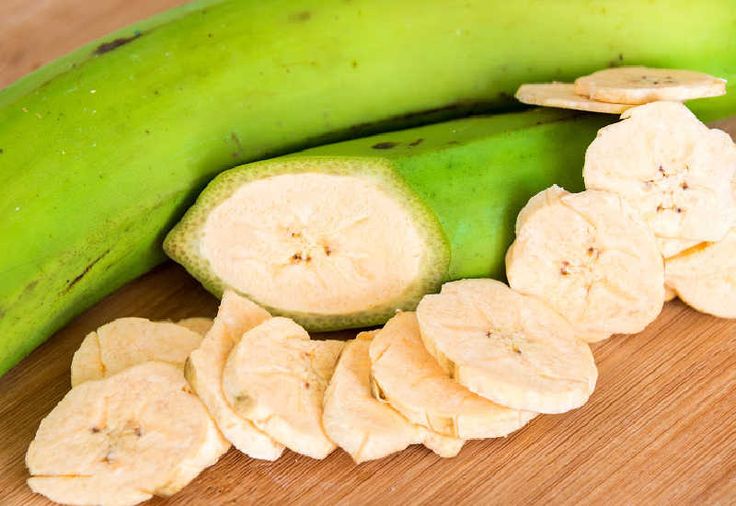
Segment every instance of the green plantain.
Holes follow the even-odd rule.
[[[736,67],[736,39],[731,35],[736,15],[730,0],[649,2],[530,1],[448,0],[246,0],[198,2],[130,27],[87,46],[0,91],[0,373],[4,372],[80,311],[162,260],[161,238],[212,175],[240,163],[369,132],[511,105],[510,96],[521,82],[569,79],[608,65],[631,64],[690,68],[729,78]],[[698,107],[709,119],[725,114],[732,98],[716,98]],[[513,149],[525,149],[521,139]]]

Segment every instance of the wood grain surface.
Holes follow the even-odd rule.
[[[677,301],[667,304],[661,316],[641,335],[616,337],[593,347],[601,376],[596,391],[587,406],[563,415],[538,417],[518,433],[504,439],[469,442],[456,459],[442,460],[419,446],[379,461],[356,465],[340,450],[320,462],[288,452],[276,463],[254,461],[232,450],[174,498],[152,500],[151,504],[199,505],[240,504],[681,504],[736,504],[736,321],[720,320],[696,313]],[[49,505],[44,498],[31,494],[25,483],[24,453],[40,421],[68,391],[70,358],[85,334],[113,318],[136,315],[160,320],[215,314],[217,302],[174,264],[166,264],[112,295],[72,322],[0,380],[0,505]],[[1,0],[0,5],[0,85],[5,84],[58,55],[126,23],[181,2],[172,0]]]

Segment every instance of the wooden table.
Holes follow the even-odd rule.
[[[277,463],[257,462],[232,450],[174,498],[152,500],[153,504],[394,504],[736,504],[736,322],[716,319],[694,312],[678,302],[669,303],[658,320],[640,335],[614,338],[593,347],[601,375],[596,392],[586,407],[563,415],[538,417],[522,430],[506,439],[469,442],[456,459],[444,460],[417,446],[387,459],[355,466],[344,452],[337,451],[321,462],[287,452]],[[24,453],[40,421],[69,389],[69,366],[72,355],[86,333],[114,318],[135,315],[156,319],[215,314],[217,302],[178,267],[168,263],[117,292],[73,321],[12,371],[0,379],[0,505],[49,504],[44,498],[32,495],[25,484]],[[22,74],[88,40],[135,19],[176,4],[180,0],[3,0],[0,4],[0,85],[7,84]]]

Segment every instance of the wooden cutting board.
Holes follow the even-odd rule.
[[[518,433],[504,439],[469,442],[456,459],[442,460],[419,446],[378,461],[355,466],[346,454],[338,450],[321,462],[287,452],[276,464],[251,460],[233,449],[174,498],[152,500],[153,504],[398,504],[736,504],[736,321],[720,320],[696,313],[679,302],[671,302],[646,332],[635,336],[618,336],[593,347],[600,373],[597,390],[586,407],[563,415],[538,417]],[[24,453],[40,421],[68,391],[70,358],[85,334],[112,319],[132,315],[164,320],[215,314],[217,302],[174,264],[166,264],[112,295],[70,323],[13,370],[0,379],[0,505],[31,505],[50,504],[44,498],[32,495],[25,484]],[[38,65],[112,29],[175,4],[181,0],[1,0],[0,5],[0,87]]]

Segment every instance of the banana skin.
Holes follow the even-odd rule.
[[[208,180],[218,172],[241,163],[341,139],[477,111],[509,107],[514,90],[522,82],[565,80],[609,65],[632,64],[689,68],[729,78],[736,67],[736,40],[731,36],[736,14],[729,0],[595,3],[581,1],[404,0],[334,0],[212,1],[197,2],[131,26],[86,46],[24,78],[0,92],[0,373],[4,372],[82,310],[163,260],[161,239]],[[733,109],[730,95],[697,105],[704,119],[714,119]]]

